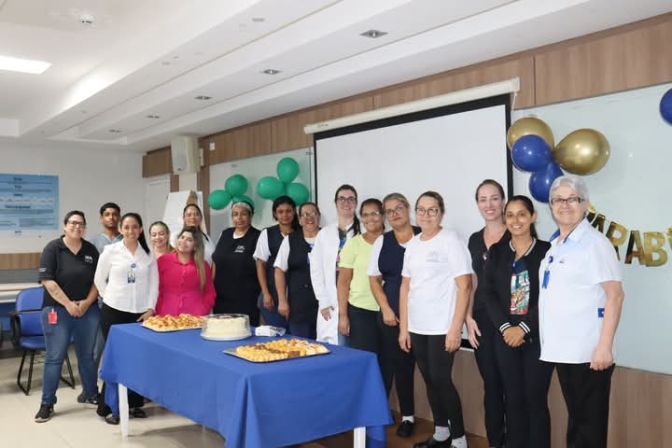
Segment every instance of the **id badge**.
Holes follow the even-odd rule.
[[[54,308],[52,308],[50,312],[48,314],[48,324],[52,325],[56,325],[58,322],[58,315]]]

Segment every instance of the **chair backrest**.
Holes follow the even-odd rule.
[[[41,312],[44,290],[42,286],[29,288],[20,291],[16,298],[16,312],[18,313],[19,333],[20,337],[37,336],[43,335],[43,331],[41,323]]]
[[[42,306],[44,290],[42,286],[25,289],[19,292],[16,298],[16,311],[20,312],[37,310],[41,310]]]

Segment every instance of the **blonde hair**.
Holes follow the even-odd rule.
[[[204,239],[202,232],[197,228],[193,226],[182,228],[178,236],[178,240],[186,231],[192,234],[194,242],[193,251],[193,256],[199,277],[199,289],[202,294],[204,290],[206,282],[205,261],[204,257],[205,251],[203,238]]]

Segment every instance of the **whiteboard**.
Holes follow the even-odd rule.
[[[672,224],[672,209],[669,205],[669,180],[672,158],[672,126],[664,122],[659,113],[659,102],[665,92],[671,88],[672,84],[668,84],[589,99],[518,111],[513,114],[513,120],[532,114],[545,121],[553,131],[557,142],[570,132],[580,128],[594,128],[605,135],[611,146],[610,160],[600,172],[585,177],[593,204],[598,212],[632,230],[665,232]],[[666,234],[665,249],[670,257],[668,263],[659,267],[646,267],[633,260],[633,264],[624,264],[624,287],[626,296],[623,312],[615,342],[615,354],[617,365],[662,373],[672,374],[672,243]],[[547,239],[556,228],[547,204],[537,204],[539,218],[538,227],[541,236]],[[516,193],[529,195],[527,185],[529,174],[514,171],[514,189]],[[623,256],[626,250],[627,242],[618,249]]]
[[[313,155],[312,148],[303,148],[295,150],[234,161],[210,166],[210,191],[224,189],[225,180],[235,174],[240,174],[246,177],[248,181],[248,189],[245,194],[254,200],[255,206],[255,212],[252,223],[255,228],[262,229],[274,224],[271,207],[273,201],[262,198],[256,194],[256,184],[262,177],[269,176],[277,177],[276,168],[278,162],[285,157],[293,158],[299,165],[299,174],[294,181],[305,185],[311,193],[311,200],[313,200]],[[223,230],[231,226],[230,211],[230,205],[221,210],[210,209],[210,218],[211,236],[217,240]]]

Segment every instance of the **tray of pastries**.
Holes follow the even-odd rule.
[[[177,316],[165,315],[158,315],[152,316],[143,322],[142,326],[156,332],[170,332],[201,328],[203,321],[203,317],[187,314],[181,314]]]
[[[266,342],[240,346],[235,348],[224,350],[224,353],[252,362],[261,363],[272,362],[304,357],[314,356],[327,354],[331,352],[324,345],[306,340],[293,338],[284,338]]]

